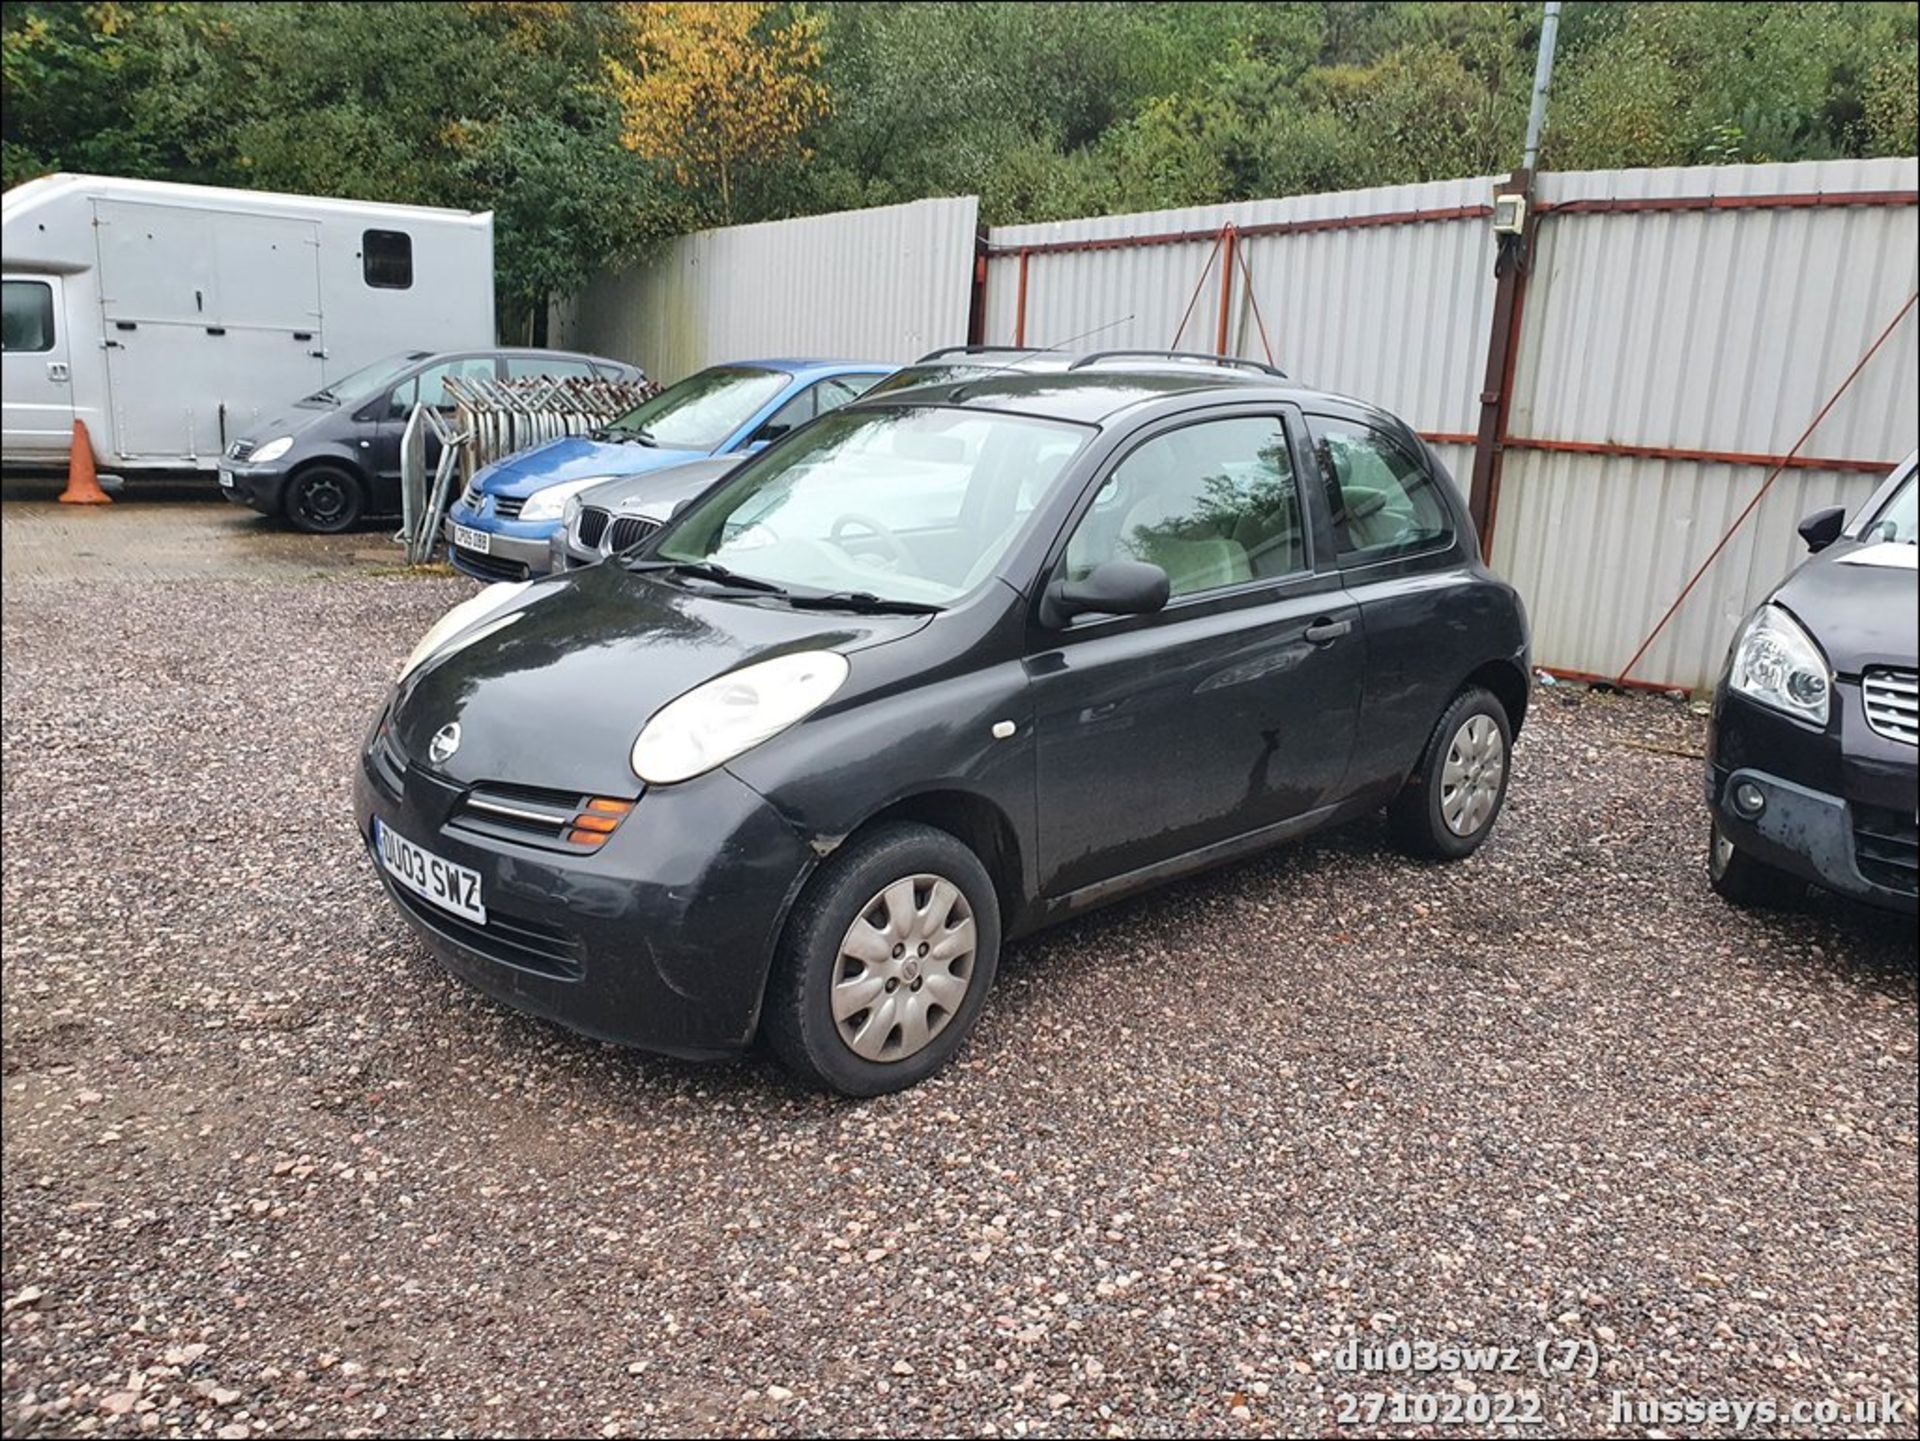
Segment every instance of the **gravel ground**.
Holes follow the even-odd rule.
[[[911,1093],[857,1105],[799,1093],[766,1061],[704,1068],[635,1057],[502,1010],[442,976],[382,897],[352,834],[348,780],[357,739],[400,656],[465,583],[358,576],[147,584],[10,579],[4,618],[4,1431],[11,1435],[842,1433],[1225,1435],[1333,1432],[1341,1392],[1537,1392],[1547,1434],[1648,1434],[1610,1419],[1609,1400],[1916,1398],[1916,988],[1913,926],[1824,900],[1775,916],[1732,913],[1703,884],[1698,718],[1669,701],[1541,691],[1497,838],[1470,864],[1423,869],[1388,854],[1382,824],[1365,822],[1101,913],[1012,948],[977,1037],[951,1072]],[[1591,1342],[1597,1376],[1407,1377],[1343,1373],[1337,1351],[1352,1337],[1463,1343]],[[1914,1434],[1912,1420],[1829,1433]],[[1383,1421],[1344,1432],[1435,1433]]]

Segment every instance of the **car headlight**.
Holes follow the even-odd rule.
[[[290,451],[294,443],[292,436],[283,436],[271,440],[255,448],[248,457],[248,463],[268,463],[280,459]]]
[[[560,519],[571,500],[581,491],[604,482],[611,477],[597,476],[584,479],[559,483],[537,491],[527,500],[520,513],[520,519],[530,521]]]
[[[1783,608],[1770,604],[1760,607],[1748,621],[1735,646],[1729,677],[1732,690],[1753,700],[1818,725],[1825,725],[1829,716],[1832,673],[1823,655],[1804,629]]]
[[[632,771],[647,784],[664,785],[690,779],[728,761],[791,726],[824,704],[843,685],[850,668],[845,656],[829,651],[803,651],[752,664],[695,687],[663,707],[647,722],[631,750]]]
[[[456,605],[431,626],[406,659],[396,680],[402,680],[427,659],[439,653],[464,647],[504,627],[519,618],[521,612],[498,613],[516,600],[533,582],[498,582],[487,586],[478,593]],[[486,623],[489,616],[498,616],[490,623]]]

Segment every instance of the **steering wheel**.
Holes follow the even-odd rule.
[[[856,527],[870,532],[874,538],[880,540],[890,553],[896,569],[904,569],[910,573],[915,570],[914,558],[899,537],[884,523],[868,515],[857,513],[848,513],[840,516],[832,525],[829,540],[857,562],[860,558],[851,551],[843,537],[847,529]]]

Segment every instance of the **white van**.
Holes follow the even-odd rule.
[[[399,351],[481,349],[494,343],[492,215],[82,175],[57,174],[16,186],[0,198],[0,277],[5,299],[0,339],[4,408],[0,461],[10,467],[64,465],[75,418],[86,421],[99,467],[119,472],[212,470],[226,446],[259,419],[377,359]]]

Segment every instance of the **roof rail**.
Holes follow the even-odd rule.
[[[941,348],[930,352],[918,358],[913,364],[924,364],[952,356],[999,354],[1016,354],[1023,355],[1044,353],[1044,347],[989,345],[960,345]]]
[[[1143,349],[1115,349],[1092,352],[1077,358],[1069,365],[1068,370],[1077,370],[1108,359],[1154,359],[1204,363],[1210,365],[1245,369],[1282,379],[1289,379],[1286,373],[1273,366],[1255,360],[1197,352]]]

